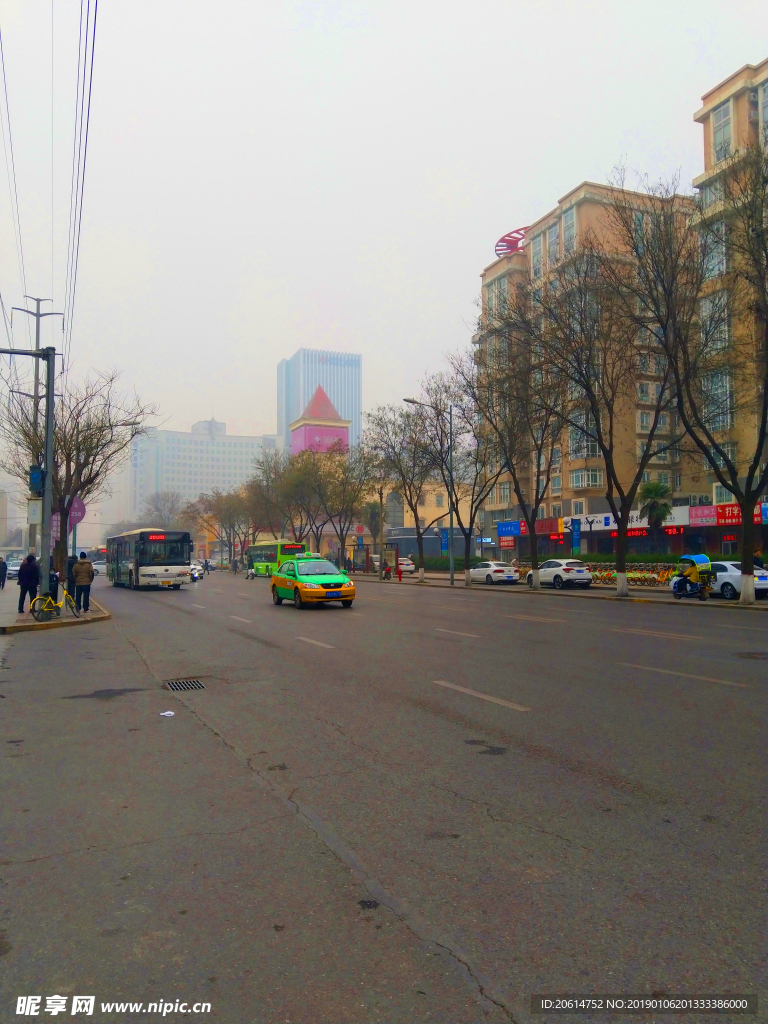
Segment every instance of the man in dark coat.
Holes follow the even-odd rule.
[[[4,589],[8,570],[8,566],[6,561],[0,556],[0,589]]]
[[[24,562],[20,565],[18,576],[18,583],[20,590],[18,609],[18,614],[23,614],[25,599],[28,593],[30,600],[30,610],[32,602],[37,595],[37,590],[41,580],[40,571],[33,554],[29,554]]]

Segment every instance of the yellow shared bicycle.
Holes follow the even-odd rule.
[[[62,608],[65,607],[76,617],[80,617],[80,612],[77,608],[75,602],[69,593],[65,589],[63,595],[61,602],[54,602],[50,595],[38,596],[32,601],[31,608],[32,613],[35,620],[41,622],[48,621],[55,616],[60,616],[62,613]]]

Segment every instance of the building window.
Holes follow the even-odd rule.
[[[551,462],[552,466],[560,465],[561,459],[561,448],[558,444],[558,446],[553,447],[552,452]]]
[[[507,505],[510,499],[510,482],[502,482],[499,486],[499,496],[500,504]]]
[[[501,512],[497,510],[492,512],[492,523],[496,523],[500,521],[501,517]]]
[[[762,84],[761,114],[763,141],[764,145],[768,145],[768,80]]]
[[[674,480],[673,487],[675,491],[680,491],[682,487],[682,474],[678,473],[674,475]]]
[[[660,413],[658,417],[658,428],[663,431],[666,431],[668,424],[668,414],[664,413]]]
[[[719,445],[725,457],[732,463],[735,463],[736,457],[736,442],[726,442]],[[721,468],[725,468],[726,463],[724,458],[717,452],[713,449],[711,453],[713,457],[713,461]]]
[[[649,402],[649,384],[646,382],[642,382],[638,384],[638,400],[642,402]]]
[[[705,269],[705,279],[710,280],[725,273],[727,269],[726,226],[722,220],[712,224],[710,232],[705,236],[703,244],[707,247]]]
[[[536,519],[542,519],[546,518],[546,508],[543,504],[538,507]]]
[[[570,471],[570,486],[574,489],[579,489],[589,487],[600,487],[603,483],[603,471],[600,469],[581,469]]]
[[[670,478],[669,473],[665,472],[658,472],[657,477],[658,483],[664,485],[669,486],[669,482]]]
[[[559,261],[559,223],[556,222],[547,228],[547,252],[548,264],[551,268]]]
[[[562,505],[558,504],[551,504],[551,517],[558,519],[562,517]]]
[[[644,253],[644,214],[639,211],[634,211],[634,228],[635,244],[638,254],[641,255]]]
[[[438,493],[435,497],[436,506],[440,508],[443,507],[444,501],[444,496],[442,493]]]
[[[574,500],[572,503],[572,516],[579,516],[584,515],[584,500]]]
[[[715,485],[715,504],[729,504],[733,502],[733,493],[721,485]]]
[[[553,494],[559,494],[562,489],[562,479],[561,475],[553,475],[551,478],[551,487]]]
[[[492,505],[496,503],[495,498],[496,489],[495,485],[489,489],[486,501],[488,505]]]
[[[534,279],[540,277],[542,272],[542,234],[533,237],[531,250],[532,268],[532,275]]]
[[[728,157],[731,152],[731,115],[730,100],[727,100],[714,109],[712,113],[714,161],[719,162]]]
[[[563,250],[565,255],[569,254],[574,250],[575,244],[575,207],[572,207],[563,213],[562,221],[563,225]]]
[[[421,490],[418,496],[418,506],[426,506],[427,502],[425,493]]]
[[[650,412],[641,412],[639,417],[640,419],[640,431],[648,431],[650,427]]]
[[[584,458],[597,457],[599,453],[599,447],[596,439],[592,436],[593,426],[591,418],[584,411],[574,414],[574,424],[569,429],[569,456],[571,460]]]
[[[725,369],[705,374],[702,381],[703,403],[703,412],[708,428],[715,431],[727,429],[733,425],[733,387],[730,375]]]
[[[720,290],[700,300],[700,320],[702,345],[706,351],[714,353],[724,350],[728,346],[730,338],[730,329],[728,295],[726,291]]]
[[[641,481],[643,483],[649,483],[650,481],[650,472],[646,471],[642,472]]]
[[[705,185],[702,190],[702,204],[705,209],[723,199],[723,185],[722,180],[718,178],[714,181]]]

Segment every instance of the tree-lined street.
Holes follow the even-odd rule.
[[[524,1020],[534,992],[752,992],[760,953],[758,802],[767,629],[763,616],[710,607],[653,605],[361,582],[351,611],[332,606],[303,611],[271,605],[267,582],[217,573],[175,594],[93,588],[114,614],[111,624],[3,640],[4,782],[4,1005],[22,993],[94,993],[98,1000],[211,999],[215,1019],[274,1021]],[[198,678],[205,690],[169,694],[163,679]]]

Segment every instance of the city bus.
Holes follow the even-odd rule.
[[[307,546],[302,542],[298,542],[288,539],[275,539],[266,541],[259,541],[247,548],[247,559],[253,559],[253,566],[255,575],[271,576],[285,558],[304,553]]]
[[[113,586],[121,586],[137,589],[141,587],[170,588],[177,590],[190,582],[190,564],[192,549],[192,541],[189,532],[158,529],[133,530],[107,539],[107,575]]]

